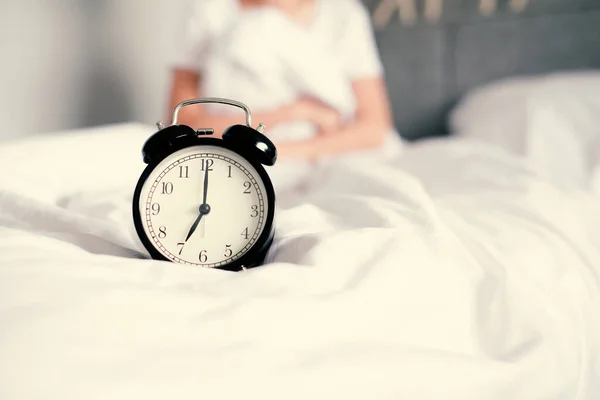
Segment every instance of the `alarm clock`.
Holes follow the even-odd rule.
[[[134,226],[141,242],[152,258],[184,265],[238,271],[258,266],[263,263],[274,238],[275,193],[272,183],[264,167],[274,165],[277,158],[276,146],[263,134],[265,126],[261,124],[252,129],[250,109],[244,104],[233,100],[218,98],[200,98],[182,101],[174,109],[170,126],[165,127],[161,122],[157,123],[158,131],[146,140],[142,149],[143,162],[147,164],[136,185],[132,202]],[[177,123],[179,111],[184,107],[201,103],[219,103],[242,108],[246,114],[246,124],[233,125],[224,131],[221,138],[213,137],[214,129],[209,128],[196,130],[189,126]]]

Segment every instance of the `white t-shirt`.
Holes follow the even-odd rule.
[[[361,0],[317,0],[317,10],[314,21],[304,28],[313,36],[315,41],[325,46],[342,61],[344,71],[349,79],[355,79],[380,76],[384,73],[374,37],[369,13]],[[181,27],[182,31],[175,41],[172,67],[202,72],[203,62],[214,39],[235,24],[237,19],[243,16],[244,11],[240,9],[238,0],[189,0]]]

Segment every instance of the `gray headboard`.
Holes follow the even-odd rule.
[[[555,71],[600,68],[600,0],[363,0],[371,13],[377,41],[385,68],[388,88],[392,102],[395,124],[401,135],[410,140],[447,134],[446,115],[466,91],[480,85],[511,76],[541,74]]]

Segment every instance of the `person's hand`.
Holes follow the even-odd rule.
[[[338,111],[326,104],[316,99],[304,97],[298,100],[293,106],[293,113],[296,119],[314,123],[320,132],[336,131],[340,127],[341,121],[341,116]]]
[[[318,149],[316,143],[312,140],[308,139],[310,140],[297,142],[295,141],[285,142],[278,144],[278,157],[282,159],[287,159],[291,160],[302,161],[311,163],[315,161],[318,155],[317,152]]]

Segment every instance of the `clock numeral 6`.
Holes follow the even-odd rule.
[[[250,194],[251,193],[250,190],[251,186],[252,186],[250,182],[249,181],[245,181],[247,182],[244,182],[245,191],[242,193],[246,194]]]
[[[233,253],[231,249],[231,245],[226,245],[225,254],[224,252],[224,257],[231,257]]]
[[[258,211],[258,205],[252,205],[251,208],[252,212],[250,216],[254,218],[258,216],[259,212]]]
[[[158,236],[161,240],[162,239],[166,238],[167,234],[166,233],[166,228],[165,226],[161,226],[160,228],[159,226],[159,231]]]
[[[151,207],[152,211],[152,215],[158,215],[160,212],[160,204],[156,203],[153,203]]]
[[[206,250],[201,250],[199,254],[199,260],[201,263],[205,263],[207,260]]]
[[[170,182],[162,182],[162,194],[171,194],[173,191],[173,184]]]

